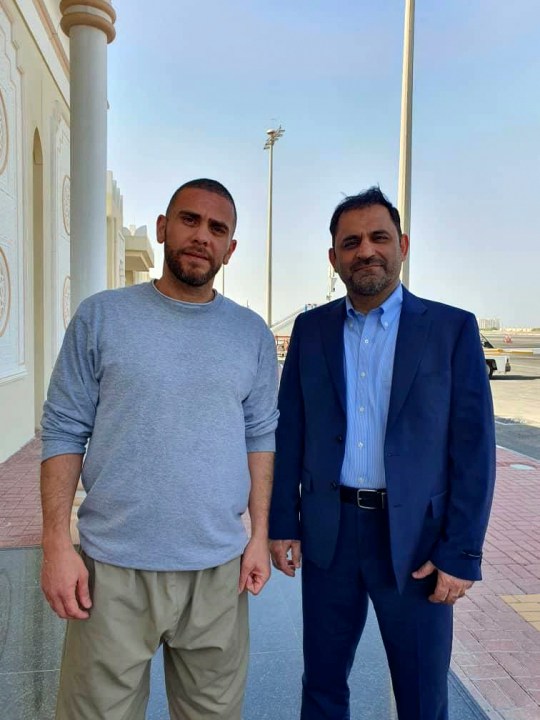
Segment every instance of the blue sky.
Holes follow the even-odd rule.
[[[117,37],[109,49],[109,163],[124,197],[124,224],[148,225],[153,238],[156,215],[163,211],[173,190],[184,181],[203,176],[217,178],[230,189],[238,205],[237,250],[226,272],[226,295],[264,313],[268,155],[263,149],[267,129],[280,123],[287,130],[274,152],[274,320],[308,303],[323,303],[327,290],[328,221],[340,198],[377,183],[396,203],[398,166],[404,3],[399,0],[274,0],[265,3],[255,0],[189,0],[148,3],[115,0]],[[448,3],[416,0],[416,9],[410,289],[417,294],[470,309],[480,317],[500,317],[506,325],[540,326],[540,233],[536,210],[540,205],[540,3],[536,0],[454,0]]]

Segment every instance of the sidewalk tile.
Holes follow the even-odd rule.
[[[511,678],[501,678],[494,681],[510,699],[516,707],[532,707],[536,704],[534,698],[522,688],[518,682]]]

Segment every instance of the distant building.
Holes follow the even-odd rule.
[[[482,330],[500,330],[502,326],[499,318],[482,318],[478,319],[479,329]]]

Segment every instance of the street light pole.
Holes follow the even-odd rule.
[[[412,130],[413,75],[414,43],[414,28],[415,0],[405,0],[405,12],[404,37],[402,87],[400,148],[399,180],[398,185],[398,209],[400,214],[403,233],[410,236],[411,195]],[[405,286],[409,286],[410,260],[409,254],[402,267],[402,281]]]
[[[268,326],[271,327],[272,321],[272,212],[273,190],[273,148],[278,139],[284,134],[285,130],[280,126],[276,129],[271,129],[267,130],[268,138],[263,148],[269,150],[269,168],[268,191],[268,213],[267,236],[267,277],[266,300],[266,317]]]
[[[332,295],[335,291],[335,287],[337,279],[336,273],[333,267],[329,264],[328,271],[328,292],[326,296],[327,301],[330,302],[332,299]]]

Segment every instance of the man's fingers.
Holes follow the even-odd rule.
[[[42,589],[52,610],[62,619],[76,619],[83,620],[89,617],[88,611],[92,605],[88,584],[89,574],[83,560],[71,546],[68,549],[53,553],[43,559],[41,582]]]
[[[246,588],[246,584],[248,580],[249,574],[249,570],[243,562],[241,564],[239,580],[238,589],[239,594],[243,592]]]
[[[428,599],[432,602],[454,605],[456,601],[465,595],[467,590],[471,588],[474,583],[470,580],[466,580],[456,577],[437,569],[431,561],[427,561],[419,569],[412,573],[413,578],[418,579],[423,579],[433,572],[437,570],[437,580],[435,589]]]
[[[288,553],[292,545],[292,541],[271,541],[270,546],[271,557],[273,565],[279,570],[285,574],[291,577],[295,575],[295,568],[293,564],[289,562]]]
[[[454,605],[463,595],[447,593],[445,597],[442,593],[439,597],[435,593],[428,598],[432,602],[440,604]]]
[[[258,595],[266,583],[268,578],[258,574],[253,573],[248,576],[246,584],[246,590],[254,595]]]
[[[65,611],[67,619],[86,619],[89,617],[89,613],[85,610],[80,608],[74,593],[68,598],[64,598],[63,604]]]
[[[301,546],[300,542],[292,542],[292,553],[291,551],[293,567],[297,568],[301,568]]]
[[[444,603],[448,595],[448,590],[438,585],[437,585],[433,594],[429,596],[429,600],[434,603]]]
[[[63,603],[60,600],[46,595],[46,598],[51,608],[56,615],[61,619],[68,619],[66,613]]]
[[[439,572],[437,584],[433,594],[428,598],[432,602],[454,605],[457,600],[465,595],[465,591],[468,585],[464,582]]]
[[[275,555],[274,564],[277,569],[283,572],[287,575],[294,576],[295,572],[295,567],[289,562],[286,551]]]
[[[416,579],[422,579],[426,577],[435,571],[435,567],[431,561],[427,561],[427,562],[423,564],[420,568],[411,574]]]
[[[78,603],[80,607],[86,610],[90,609],[92,607],[92,603],[89,590],[88,578],[89,578],[87,571],[86,573],[80,575],[77,585],[76,592]]]
[[[60,597],[68,619],[86,619],[90,616],[87,610],[91,607],[91,603],[88,585],[88,581],[89,575],[87,570],[81,560],[81,565],[75,586],[69,588],[64,593],[60,593]],[[84,596],[85,603],[81,602]]]
[[[75,595],[75,588],[74,588],[54,596],[47,596],[47,599],[52,610],[62,619],[68,620],[69,619],[86,619],[89,617],[89,613],[80,607]]]

